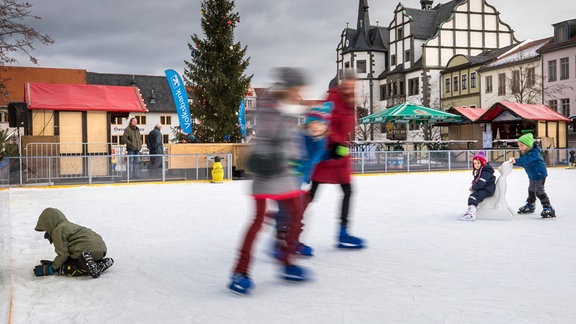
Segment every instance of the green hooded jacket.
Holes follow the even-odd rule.
[[[106,254],[107,248],[101,236],[88,228],[69,222],[65,216],[59,209],[53,208],[45,208],[39,217],[35,230],[48,233],[50,237],[50,241],[54,244],[55,251],[57,255],[53,262],[53,268],[58,269],[65,263],[68,258],[79,259],[83,251],[90,251],[95,260],[101,260]]]

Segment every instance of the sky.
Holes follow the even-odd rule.
[[[576,244],[573,189],[576,182],[576,169],[549,168],[546,190],[558,215],[556,219],[540,219],[540,202],[534,214],[518,215],[512,220],[478,220],[474,222],[458,221],[465,209],[472,174],[468,171],[353,176],[350,232],[365,239],[368,247],[362,250],[342,250],[335,248],[341,189],[334,185],[320,186],[315,199],[306,212],[302,241],[315,248],[315,256],[307,259],[298,258],[295,262],[313,272],[313,281],[304,283],[286,283],[279,278],[279,265],[268,256],[273,236],[272,226],[264,225],[253,251],[255,257],[249,273],[256,285],[249,296],[233,295],[226,289],[243,233],[253,212],[252,201],[247,195],[250,184],[247,180],[213,184],[206,182],[187,182],[40,188],[23,187],[0,191],[0,322],[13,324],[150,323],[252,324],[269,323],[401,323],[414,324],[535,323],[576,323]],[[98,278],[35,277],[32,270],[40,260],[55,258],[54,248],[34,228],[40,213],[46,207],[60,208],[70,221],[90,228],[102,235],[115,264]],[[507,178],[506,200],[514,210],[524,204],[529,179],[521,168],[515,168]]]
[[[164,75],[164,70],[170,68],[182,73],[184,69],[184,61],[190,59],[190,52],[187,45],[192,34],[203,36],[200,24],[200,0],[174,0],[170,1],[144,0],[111,0],[89,1],[65,0],[26,0],[33,5],[32,13],[43,18],[30,24],[38,30],[51,35],[56,43],[48,45],[37,44],[33,55],[38,58],[41,67],[80,68],[91,72],[154,75]],[[253,87],[266,87],[273,81],[272,68],[280,66],[296,66],[306,68],[311,84],[305,96],[310,99],[323,99],[329,83],[336,73],[336,50],[341,32],[349,21],[351,28],[356,28],[358,0],[332,0],[328,1],[292,0],[263,1],[259,0],[236,0],[236,9],[240,15],[240,21],[235,32],[235,40],[248,47],[247,56],[252,59],[246,75],[254,74]],[[576,2],[560,0],[541,1],[537,0],[516,1],[504,0],[491,0],[487,2],[500,10],[502,21],[510,25],[519,40],[548,37],[553,34],[552,24],[562,21],[575,18]],[[371,24],[385,26],[391,22],[394,10],[399,1],[373,1],[369,2]],[[420,0],[404,0],[403,5],[413,8],[420,8]],[[14,65],[29,66],[26,57],[17,57],[20,61]],[[449,1],[434,1],[434,5]]]

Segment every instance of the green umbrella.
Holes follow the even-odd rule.
[[[432,123],[443,122],[456,122],[461,120],[461,116],[445,112],[431,108],[408,103],[403,103],[398,105],[376,113],[360,118],[360,123],[363,124],[386,123],[390,122],[407,123],[412,121]]]

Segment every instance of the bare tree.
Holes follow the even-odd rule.
[[[23,52],[33,64],[38,64],[38,59],[31,54],[35,50],[34,43],[38,41],[44,44],[50,44],[54,42],[50,36],[39,32],[25,23],[27,19],[42,19],[38,16],[32,15],[31,10],[32,5],[28,2],[20,3],[16,0],[0,0],[0,66],[18,62],[12,55],[17,52]],[[6,80],[0,77],[0,89],[3,88]]]

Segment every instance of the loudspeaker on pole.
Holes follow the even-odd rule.
[[[28,110],[26,102],[12,102],[8,104],[8,115],[9,127],[26,127],[28,120]]]

